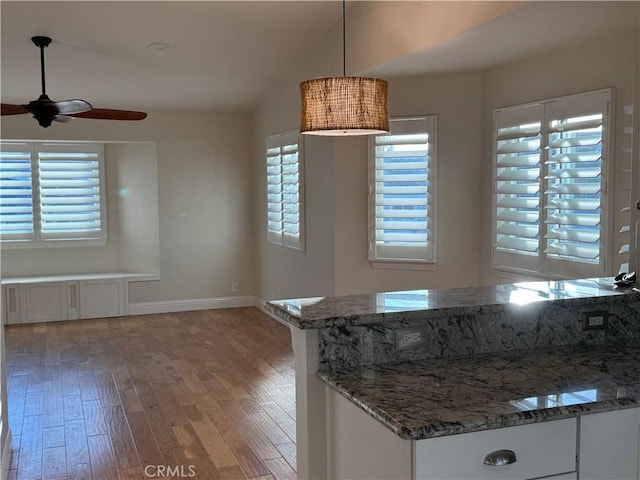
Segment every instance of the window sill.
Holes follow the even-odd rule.
[[[37,248],[41,249],[54,248],[64,248],[87,247],[104,247],[106,244],[106,238],[101,239],[89,239],[65,240],[33,241],[4,241],[0,243],[0,248],[5,249],[32,249]]]
[[[371,260],[369,261],[372,268],[376,269],[399,270],[412,270],[433,271],[437,270],[437,266],[435,262],[402,261]]]
[[[578,276],[571,276],[540,272],[536,271],[506,266],[493,265],[492,268],[496,275],[501,279],[512,283],[537,281],[558,280],[565,280],[569,278],[582,278]]]
[[[301,257],[305,256],[305,250],[287,246],[283,246],[283,245],[271,242],[268,242],[268,246],[274,250],[279,251],[283,253],[289,254]]]

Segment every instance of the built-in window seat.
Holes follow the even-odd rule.
[[[129,283],[135,282],[159,280],[161,275],[150,273],[109,272],[111,273],[91,273],[13,277],[1,278],[3,292],[2,301],[4,323],[13,324],[121,316],[128,315],[128,299]]]

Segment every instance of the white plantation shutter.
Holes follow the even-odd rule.
[[[435,258],[435,234],[433,226],[434,214],[434,194],[435,140],[436,116],[405,119],[391,119],[389,134],[377,136],[371,139],[370,208],[370,260],[377,260],[403,262],[433,262]]]
[[[497,112],[494,117],[496,128],[495,163],[495,251],[500,261],[515,262],[517,267],[529,269],[539,253],[540,219],[540,206],[541,148],[542,107],[537,104]]]
[[[43,240],[66,238],[102,238],[101,169],[100,165],[102,154],[100,145],[66,145],[44,144],[38,153],[38,166],[40,201],[40,229]]]
[[[103,150],[102,145],[91,144],[32,143],[28,144],[3,144],[0,170],[2,177],[0,224],[3,240],[29,240],[37,242],[46,242],[58,240],[105,240],[106,233],[105,203],[104,199]],[[16,191],[22,191],[22,195],[17,195]]]
[[[632,167],[633,163],[634,143],[634,124],[633,105],[624,105],[624,126],[623,130],[624,138],[622,148],[624,162],[618,173],[625,179],[621,190],[627,200],[628,204],[620,209],[617,213],[621,225],[619,229],[617,242],[620,246],[617,252],[617,260],[614,265],[618,264],[619,266],[617,273],[628,272],[634,269],[629,266],[636,261],[631,257],[632,253],[630,249],[633,239],[631,226],[632,222],[630,200],[635,197],[633,194],[633,174],[635,171]]]
[[[32,175],[32,149],[31,145],[23,143],[10,144],[2,143],[0,150],[0,233],[2,240],[20,240],[27,241],[34,239],[34,217]]]
[[[298,132],[294,131],[266,138],[267,195],[267,225],[269,242],[301,251],[303,247],[302,226],[302,192],[301,183],[302,175]]]
[[[590,93],[569,96],[529,105],[504,109],[494,112],[495,135],[494,206],[494,265],[556,275],[573,276],[601,275],[605,273],[607,254],[605,236],[607,232],[606,162],[608,158],[609,89]]]

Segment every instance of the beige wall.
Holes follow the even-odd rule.
[[[264,146],[262,150],[262,161],[257,163],[256,188],[258,256],[262,261],[256,263],[258,283],[255,294],[260,298],[266,300],[289,297],[334,295],[334,273],[333,269],[334,255],[334,180],[333,161],[335,154],[332,142],[325,139],[310,137],[304,139],[304,201],[305,205],[304,224],[306,236],[304,253],[292,252],[266,242],[266,208],[265,197],[266,174],[264,166]]]
[[[115,187],[110,189],[111,194],[118,211],[119,255],[119,271],[130,272],[160,273],[159,242],[159,224],[156,144],[152,143],[136,143],[112,143],[105,146],[111,158],[117,159],[117,167]]]
[[[305,296],[339,295],[399,289],[429,288],[477,284],[479,279],[477,237],[479,219],[475,206],[480,193],[480,150],[481,72],[471,72],[395,79],[391,80],[390,107],[392,117],[438,114],[437,221],[437,264],[435,270],[412,270],[373,269],[368,260],[367,220],[368,216],[368,145],[365,137],[347,138],[305,137],[306,250],[303,256],[266,244],[266,221],[264,147],[259,144],[256,148],[256,200],[258,255],[257,295],[264,299]],[[296,123],[298,111],[289,97],[288,101],[272,102],[271,109],[264,110],[257,130],[264,136],[298,127],[283,124],[282,119],[295,116]]]
[[[340,139],[336,141],[335,178],[335,245],[335,294],[349,294],[400,289],[435,288],[478,284],[479,251],[477,247],[477,232],[480,228],[476,200],[480,195],[480,146],[481,72],[471,72],[419,77],[391,79],[390,98],[391,117],[426,115],[437,115],[436,218],[436,270],[412,270],[372,268],[368,260],[368,145],[365,137]]]
[[[625,114],[624,106],[633,104],[634,73],[634,66],[639,58],[639,32],[635,30],[575,47],[551,52],[545,55],[493,68],[483,72],[483,102],[482,125],[483,146],[482,181],[482,218],[481,283],[487,284],[508,282],[504,277],[497,276],[491,265],[491,240],[492,132],[492,112],[496,108],[604,88],[615,87],[615,133],[614,156],[610,171],[609,189],[613,188],[613,202],[614,218],[610,231],[613,242],[609,274],[616,274],[625,256],[616,254],[622,244],[628,242],[628,235],[619,234],[620,227],[629,224],[629,212],[620,211],[630,203],[630,176],[628,170],[631,166],[631,155],[624,149],[631,146],[631,135],[623,132],[625,127],[631,127],[631,118]]]
[[[250,178],[249,157],[250,122],[247,114],[222,114],[154,111],[143,122],[113,122],[78,119],[69,124],[57,125],[44,129],[28,116],[2,118],[2,138],[83,140],[154,143],[157,150],[157,186],[158,190],[160,281],[131,285],[130,302],[153,302],[224,297],[232,296],[231,283],[238,280],[240,289],[237,295],[253,294],[252,215],[253,194]],[[24,260],[33,263],[34,270],[41,267],[38,257]],[[78,269],[84,268],[82,258],[75,260]]]

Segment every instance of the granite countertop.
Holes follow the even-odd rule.
[[[265,304],[266,310],[290,324],[302,329],[315,329],[333,326],[355,325],[372,325],[397,320],[425,319],[440,316],[499,312],[538,302],[558,302],[568,306],[583,306],[601,301],[606,296],[609,303],[629,300],[628,295],[640,299],[640,293],[627,289],[615,289],[612,278],[594,278],[592,279],[530,282],[492,286],[406,291],[332,297],[325,297],[270,301]]]
[[[470,357],[423,360],[332,371],[320,371],[319,376],[329,385],[402,438],[414,440],[573,417],[583,413],[602,412],[640,406],[640,339],[590,346],[567,346],[547,350],[537,349],[483,354]]]

